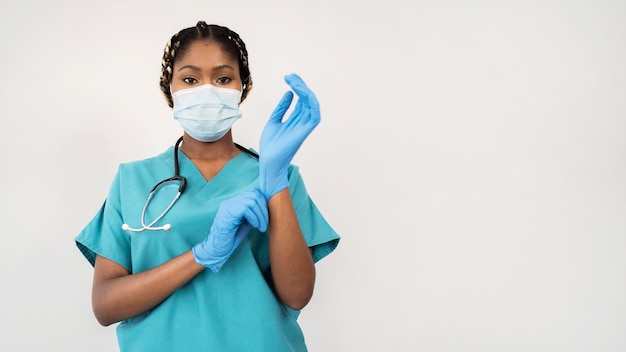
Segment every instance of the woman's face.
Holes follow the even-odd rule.
[[[210,84],[220,88],[228,88],[242,91],[242,83],[237,59],[232,57],[230,53],[223,51],[218,43],[211,41],[194,41],[189,46],[183,56],[177,58],[173,66],[171,89],[172,93],[182,89],[186,89],[195,87],[206,84]]]

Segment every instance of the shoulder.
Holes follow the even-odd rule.
[[[301,178],[300,169],[297,165],[293,164],[290,164],[288,170],[288,177],[290,181],[291,182],[295,182],[300,181]]]
[[[148,168],[149,169],[156,167],[163,164],[171,164],[173,161],[173,147],[169,147],[168,149],[159,154],[144,159],[140,159],[124,162],[119,165],[120,170],[139,170]]]

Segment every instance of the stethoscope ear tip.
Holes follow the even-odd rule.
[[[129,225],[127,224],[123,224],[121,228],[123,229],[121,230],[125,230],[125,231],[130,229]]]
[[[171,224],[166,224],[163,226],[163,230],[168,231],[171,229]]]

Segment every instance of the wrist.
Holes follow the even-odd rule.
[[[202,243],[200,243],[195,245],[192,249],[194,260],[197,264],[201,265],[204,267],[208,268],[215,273],[216,273],[220,270],[227,258],[228,257],[218,257],[212,256],[204,250]]]
[[[268,200],[277,193],[287,188],[289,183],[287,172],[281,172],[277,175],[270,177],[265,173],[261,171],[259,178],[259,189],[262,195]]]

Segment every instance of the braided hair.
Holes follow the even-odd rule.
[[[220,44],[223,50],[237,58],[243,87],[242,90],[241,103],[246,98],[253,85],[248,64],[248,54],[245,44],[237,33],[225,27],[213,24],[208,25],[203,21],[199,21],[195,27],[191,27],[184,29],[173,35],[165,47],[162,62],[162,71],[160,79],[160,88],[169,106],[173,108],[173,102],[170,87],[173,73],[173,66],[177,58],[184,55],[190,44],[198,40],[209,40],[214,41]]]

